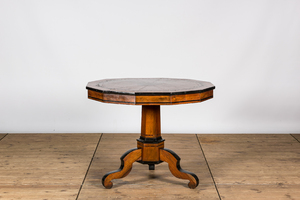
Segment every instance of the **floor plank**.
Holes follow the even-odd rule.
[[[253,199],[258,200],[299,200],[300,198],[300,190],[299,185],[282,185],[284,186],[276,185],[218,185],[218,189],[221,194],[221,196],[222,200],[251,200]]]
[[[84,178],[99,139],[101,134],[8,134],[0,143],[0,193],[1,199],[29,199],[33,200],[38,199],[75,199],[77,195]]]
[[[1,139],[5,137],[7,134],[1,134],[0,132],[0,142],[1,140]]]
[[[102,138],[87,177],[79,196],[79,200],[103,198],[120,199],[205,199],[209,200],[212,199],[219,200],[218,196],[197,140],[195,135],[171,135],[167,134],[163,135],[165,142],[165,147],[174,150],[181,158],[181,167],[196,174],[201,182],[196,189],[189,189],[187,185],[188,181],[175,178],[170,172],[166,163],[159,164],[154,171],[148,171],[148,165],[143,165],[138,163],[134,163],[133,168],[129,175],[122,179],[113,180],[114,185],[112,189],[105,189],[101,183],[102,176],[107,172],[118,169],[120,165],[120,156],[129,149],[136,147],[136,139],[140,136],[135,134],[123,136],[115,134],[104,134]]]
[[[235,134],[219,135],[198,135],[199,139],[215,181],[216,181],[217,187],[222,199],[228,199],[232,200],[237,199],[299,199],[300,195],[300,145],[291,135],[285,134]]]
[[[292,134],[293,137],[296,138],[297,141],[300,142],[300,134]]]
[[[202,134],[197,135],[189,134],[163,134],[163,138],[166,139],[165,147],[174,150],[181,158],[181,165],[183,169],[193,172],[199,177],[200,185],[194,190],[187,188],[188,181],[175,178],[170,172],[166,163],[156,165],[156,171],[149,171],[147,165],[135,163],[131,172],[128,176],[122,179],[113,180],[115,186],[111,189],[104,189],[101,183],[102,176],[109,171],[118,169],[120,165],[120,156],[129,149],[136,147],[136,140],[140,134],[102,134],[74,134],[8,134],[10,135],[0,134],[0,138],[5,136],[0,142],[0,199],[48,199],[75,200],[79,192],[79,200],[92,199],[210,199],[219,200],[218,194],[214,184],[214,180],[222,200],[241,200],[245,199],[278,200],[300,200],[300,143],[294,138],[299,138],[299,134],[286,135],[280,134]],[[206,163],[205,157],[213,176],[213,180]],[[88,170],[88,173],[83,185],[81,185]],[[100,137],[100,142],[96,152],[95,151]],[[205,158],[202,153],[201,148],[204,150]],[[201,144],[200,148],[197,137]]]

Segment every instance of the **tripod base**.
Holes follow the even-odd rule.
[[[192,189],[196,188],[198,186],[199,182],[199,181],[198,177],[194,174],[190,172],[181,169],[180,162],[180,158],[176,153],[171,150],[167,149],[159,149],[160,162],[156,163],[157,164],[161,162],[167,162],[169,166],[169,168],[172,174],[176,177],[181,179],[185,179],[189,180],[188,187]],[[132,164],[136,161],[140,162],[140,161],[142,154],[142,149],[135,148],[128,151],[120,158],[121,160],[121,165],[119,169],[108,173],[103,176],[102,181],[103,186],[108,189],[112,188],[113,184],[111,181],[114,179],[119,179],[124,177],[128,175],[130,172],[132,168]],[[154,170],[155,168],[155,164],[148,164],[149,165],[149,170]],[[144,165],[148,163],[144,162]]]
[[[185,179],[190,181],[188,185],[192,189],[198,186],[199,181],[196,175],[190,172],[185,171],[181,169],[180,164],[180,157],[174,152],[168,149],[164,149],[164,140],[161,136],[160,117],[160,105],[142,105],[142,112],[141,135],[137,142],[137,148],[132,149],[126,152],[121,158],[121,165],[119,169],[115,171],[110,172],[104,175],[102,179],[102,183],[105,188],[110,188],[114,185],[110,180],[122,178],[128,175],[132,168],[132,164],[136,161],[145,164],[149,164],[149,170],[155,170],[155,164],[158,164],[162,162],[167,162],[170,170],[173,175],[178,178]]]

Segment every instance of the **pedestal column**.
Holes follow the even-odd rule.
[[[137,161],[145,164],[149,164],[150,168],[148,169],[154,169],[154,164],[157,164],[161,162],[160,157],[160,149],[164,149],[164,141],[161,136],[161,132],[160,111],[160,106],[158,105],[143,105],[142,108],[141,132],[141,135],[139,139],[137,139],[137,147],[138,149],[142,149],[142,155],[141,160]]]

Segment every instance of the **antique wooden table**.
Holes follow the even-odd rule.
[[[127,78],[125,79],[107,79],[89,82],[86,88],[88,91],[88,98],[98,101],[108,103],[135,105],[142,105],[141,135],[137,142],[137,147],[126,152],[121,158],[121,165],[119,169],[108,173],[103,176],[102,183],[105,188],[111,188],[113,184],[111,180],[125,177],[129,174],[135,161],[149,165],[149,170],[154,170],[154,165],[163,162],[167,162],[171,172],[176,178],[187,179],[191,182],[187,185],[191,188],[196,188],[199,182],[198,177],[193,173],[182,170],[180,166],[180,157],[171,150],[164,148],[164,140],[161,136],[160,105],[170,105],[192,103],[201,102],[209,99],[213,97],[213,91],[216,87],[209,82],[186,79],[152,78]]]

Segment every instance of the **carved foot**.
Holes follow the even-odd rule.
[[[104,187],[108,189],[112,188],[113,184],[110,180],[122,178],[128,175],[130,172],[132,168],[132,164],[141,157],[141,149],[139,149],[135,148],[128,151],[125,154],[124,153],[120,159],[121,161],[121,165],[119,169],[115,171],[110,172],[104,175],[102,179],[102,183]]]
[[[168,149],[160,149],[160,160],[163,161],[167,162],[169,166],[169,168],[171,172],[175,177],[183,179],[187,179],[190,181],[188,185],[189,187],[189,188],[193,189],[197,187],[199,183],[199,181],[198,177],[194,174],[190,172],[182,170],[180,166],[180,157],[174,152]]]

